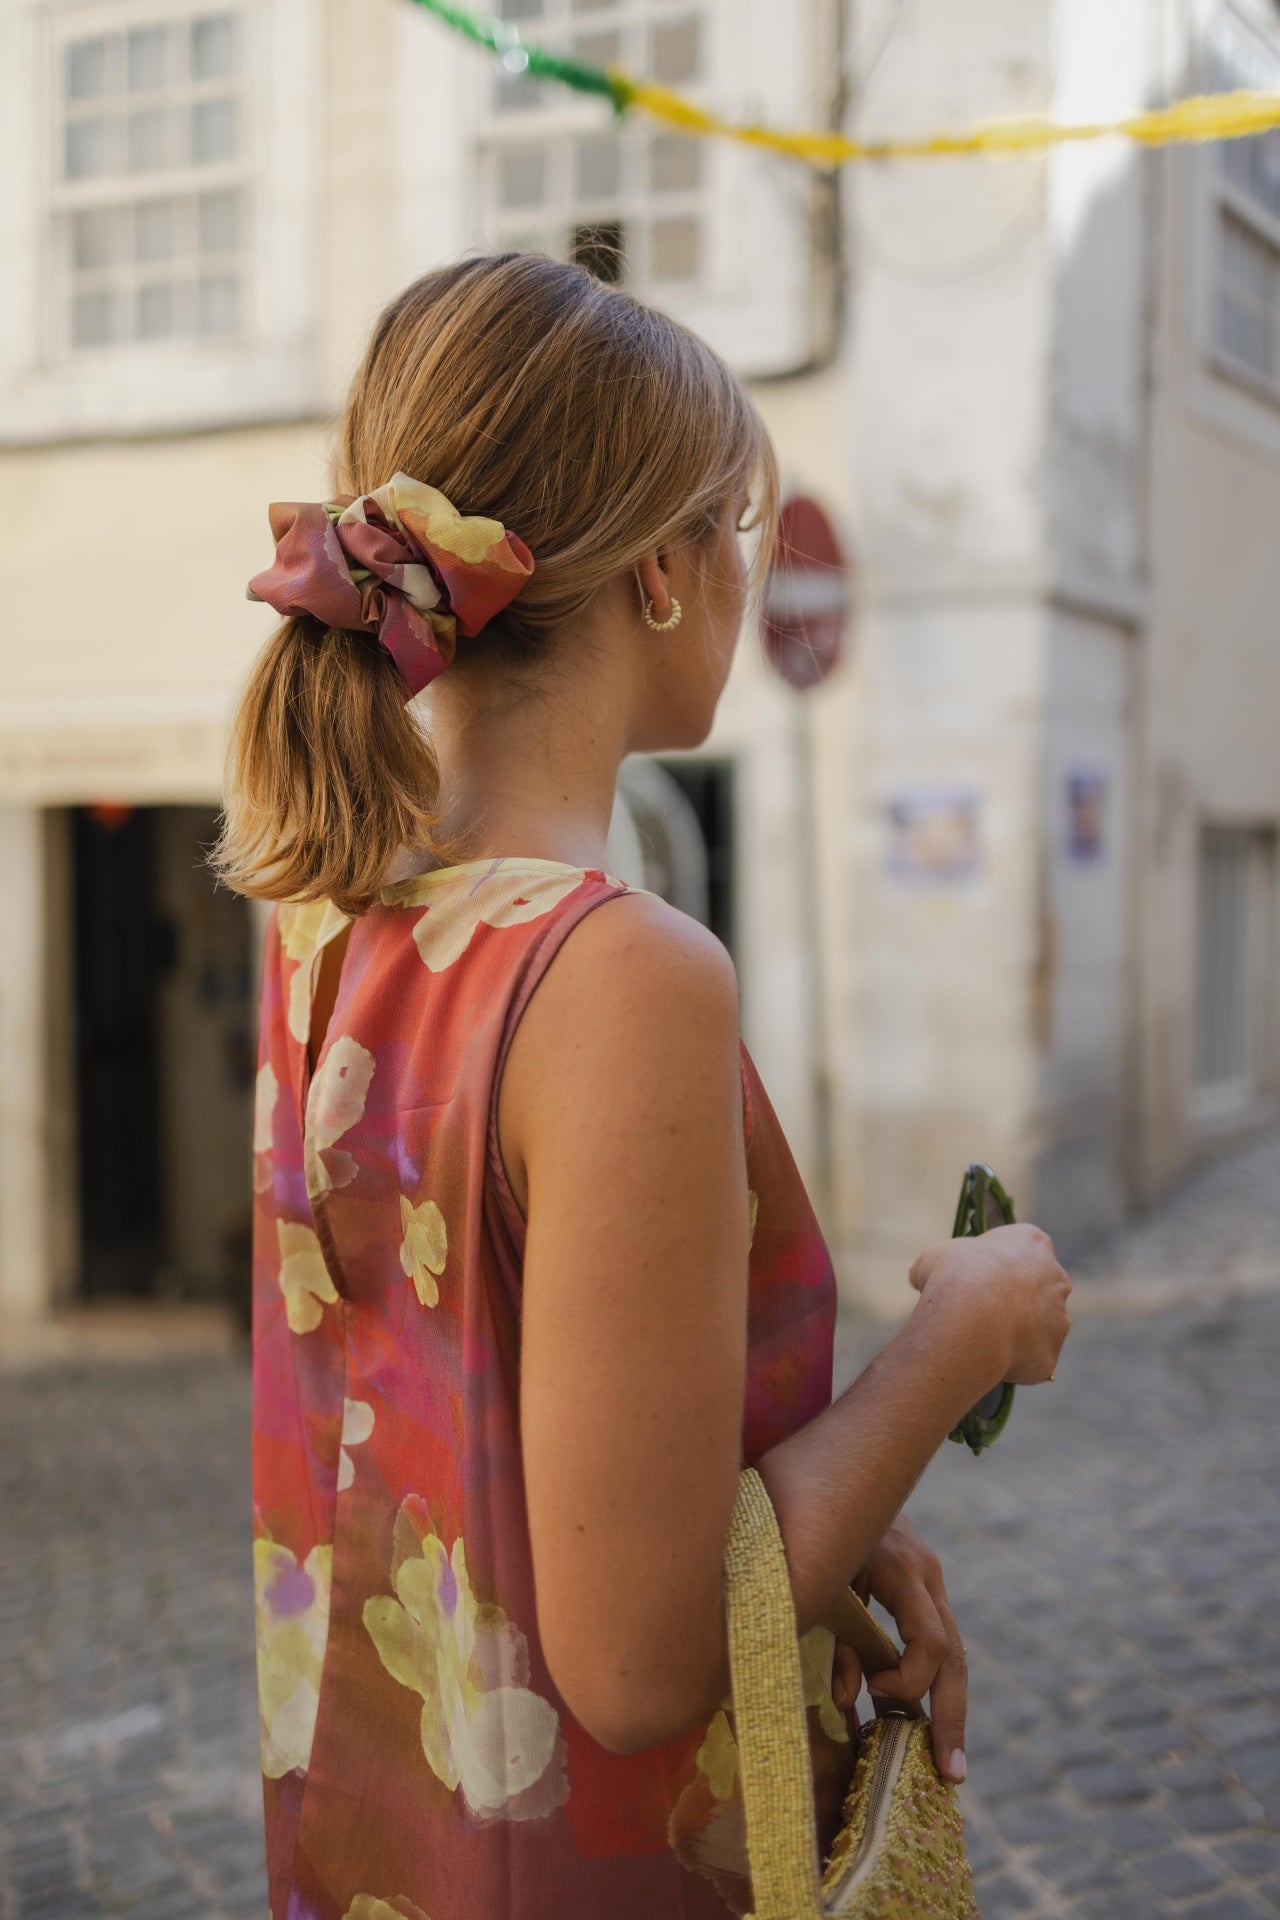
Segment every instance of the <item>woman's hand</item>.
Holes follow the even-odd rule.
[[[909,1282],[923,1296],[943,1289],[980,1304],[997,1335],[1006,1366],[991,1386],[1003,1379],[1018,1385],[1038,1384],[1051,1378],[1071,1324],[1066,1305],[1072,1282],[1055,1257],[1051,1238],[1038,1227],[1022,1223],[993,1228],[978,1236],[950,1239],[927,1249],[912,1263]]]
[[[929,1695],[934,1757],[942,1776],[958,1783],[966,1778],[965,1727],[967,1704],[967,1667],[964,1647],[948,1601],[940,1562],[909,1521],[900,1516],[883,1536],[853,1584],[862,1599],[876,1598],[892,1615],[905,1648],[900,1666],[866,1676],[871,1693],[901,1701],[919,1702]],[[835,1691],[837,1705],[852,1704]]]

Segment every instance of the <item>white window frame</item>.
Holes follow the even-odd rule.
[[[576,227],[619,220],[627,237],[643,235],[643,259],[628,247],[622,284],[648,298],[688,298],[706,291],[712,279],[711,253],[718,142],[699,141],[700,177],[697,185],[658,192],[642,180],[652,141],[675,132],[637,115],[615,130],[621,142],[623,183],[619,191],[594,202],[575,193],[571,179],[575,140],[614,131],[603,99],[578,94],[555,83],[516,79],[513,88],[528,88],[530,107],[497,106],[499,75],[496,67],[486,77],[479,98],[476,139],[476,223],[486,244],[498,248],[547,235],[552,252],[567,254],[567,240]],[[710,102],[717,12],[712,0],[603,0],[589,7],[576,0],[545,0],[543,16],[511,24],[514,46],[521,35],[547,48],[571,49],[576,34],[619,33],[619,67],[644,72],[641,50],[646,35],[656,27],[697,19],[702,70],[693,78],[675,83],[679,91],[699,103]],[[502,209],[492,182],[503,153],[534,145],[547,149],[552,189],[542,207]],[[699,256],[695,274],[677,277],[656,276],[648,266],[653,223],[665,217],[697,220]]]
[[[252,179],[243,246],[242,325],[238,334],[185,335],[64,352],[58,308],[61,275],[56,218],[62,209],[59,151],[62,74],[57,47],[67,40],[223,8],[184,0],[11,0],[0,11],[0,89],[9,112],[0,114],[0,173],[6,180],[9,229],[6,276],[0,283],[0,445],[14,446],[125,434],[168,433],[317,417],[327,399],[319,350],[319,230],[323,190],[324,11],[311,0],[232,0],[243,24],[243,151]]]
[[[1275,826],[1218,819],[1203,820],[1196,845],[1195,923],[1196,953],[1193,1006],[1191,1115],[1195,1125],[1207,1127],[1241,1117],[1253,1108],[1275,1088],[1277,912],[1277,839]],[[1202,1003],[1204,844],[1214,834],[1240,838],[1245,865],[1243,1005],[1240,1012],[1244,1024],[1243,1071],[1226,1078],[1205,1081],[1199,1077],[1200,1026]]]
[[[1274,255],[1280,289],[1280,219],[1228,175],[1224,143],[1214,143],[1199,156],[1201,181],[1199,230],[1202,246],[1192,249],[1192,269],[1202,286],[1200,324],[1203,356],[1212,374],[1280,412],[1280,295],[1278,291],[1274,319],[1277,343],[1277,364],[1270,379],[1247,362],[1232,355],[1221,340],[1217,309],[1223,286],[1222,255],[1225,222],[1232,218]],[[1207,91],[1244,87],[1275,88],[1280,82],[1280,12],[1272,22],[1255,9],[1222,6],[1203,57],[1206,68],[1200,85]],[[1280,131],[1256,136],[1280,144]]]
[[[703,336],[746,378],[788,375],[809,364],[815,351],[813,220],[813,181],[805,168],[725,138],[704,141],[700,192],[707,210],[700,236],[700,269],[697,279],[656,278],[636,269],[623,283]],[[703,24],[697,80],[674,83],[675,90],[729,117],[788,125],[812,120],[814,96],[825,98],[831,84],[826,12],[813,0],[799,0],[787,13],[788,34],[778,33],[778,0],[631,0],[620,0],[638,20],[655,21],[698,15]],[[553,138],[609,126],[609,103],[549,83],[544,104],[525,113],[495,110],[493,65],[473,60],[464,98],[473,155],[491,141]],[[525,42],[556,46],[557,33],[606,27],[603,11],[554,0],[552,16],[516,23]],[[467,238],[489,249],[499,240],[468,154]],[[627,117],[642,138],[663,131],[662,124],[637,111]],[[677,193],[646,195],[648,210],[669,203],[676,214]],[[621,65],[633,57],[623,48]]]
[[[252,271],[253,251],[254,119],[249,58],[253,50],[251,8],[246,0],[152,0],[113,10],[115,24],[107,25],[81,10],[64,13],[50,24],[51,112],[48,121],[48,270],[44,278],[44,334],[52,361],[98,357],[104,366],[130,351],[149,356],[176,342],[220,345],[253,337],[257,326],[248,305],[255,293]],[[164,88],[163,104],[170,104],[177,92],[187,96],[234,94],[240,126],[238,148],[232,159],[202,165],[194,163],[132,173],[123,167],[103,175],[69,180],[62,169],[63,137],[68,118],[63,78],[68,47],[101,34],[117,38],[140,26],[183,27],[213,13],[234,18],[238,58],[231,80]],[[144,341],[130,336],[97,347],[74,342],[71,313],[77,275],[71,257],[75,214],[82,211],[131,209],[143,203],[196,200],[200,194],[222,190],[239,193],[243,228],[234,254],[239,291],[236,327],[204,335],[191,327]],[[119,101],[121,112],[128,106],[128,95]]]
[[[1280,220],[1227,174],[1227,154],[1220,148],[1214,157],[1218,164],[1211,189],[1214,211],[1208,322],[1209,356],[1217,372],[1245,386],[1274,405],[1280,405]],[[1254,240],[1263,244],[1272,257],[1276,283],[1275,309],[1272,318],[1276,344],[1274,369],[1269,377],[1249,362],[1233,355],[1222,339],[1217,310],[1224,286],[1222,255],[1226,223],[1232,219]],[[1256,137],[1272,142],[1280,151],[1280,130]]]

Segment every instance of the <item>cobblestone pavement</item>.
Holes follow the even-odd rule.
[[[247,1368],[243,1360],[212,1356],[42,1366],[0,1381],[0,1510],[5,1548],[0,1567],[0,1913],[4,1920],[80,1920],[99,1915],[145,1920],[213,1920],[266,1913],[252,1641]]]
[[[1280,1130],[1272,1130],[1246,1146],[1210,1162],[1180,1185],[1153,1214],[1135,1219],[1073,1265],[1079,1303],[1115,1310],[1137,1304],[1186,1303],[1280,1289]]]
[[[1219,1287],[1197,1302],[1080,1316],[1053,1386],[1022,1393],[1009,1432],[981,1460],[947,1445],[913,1497],[909,1511],[941,1553],[971,1660],[970,1783],[962,1790],[984,1919],[1139,1920],[1163,1914],[1242,1920],[1280,1912],[1280,1487],[1274,1434],[1280,1355],[1280,1292]],[[48,1357],[0,1381],[0,1895],[0,1920],[229,1920],[265,1914],[251,1640],[246,1365],[226,1352],[141,1359]],[[1215,1169],[1181,1237],[1160,1218],[1126,1242],[1126,1271],[1170,1273],[1189,1244],[1192,1272],[1213,1204],[1228,1206],[1237,1239],[1246,1205],[1275,1206]],[[886,1335],[855,1324],[841,1341],[845,1378]]]
[[[1053,1385],[1021,1392],[1008,1430],[985,1456],[947,1444],[908,1504],[908,1513],[941,1555],[970,1662],[969,1780],[963,1795],[984,1920],[1010,1915],[1132,1920],[1186,1911],[1202,1920],[1245,1920],[1280,1912],[1280,1529],[1275,1410],[1280,1358],[1280,1295],[1127,1317],[1083,1319],[1074,1327]]]

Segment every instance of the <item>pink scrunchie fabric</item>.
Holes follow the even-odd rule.
[[[410,699],[453,661],[458,631],[470,638],[509,604],[534,571],[534,559],[523,541],[492,519],[461,515],[441,492],[398,472],[390,481],[370,494],[323,503],[272,503],[268,513],[277,551],[273,565],[250,580],[247,597],[270,604],[283,616],[309,614],[332,628],[375,632],[393,658]]]

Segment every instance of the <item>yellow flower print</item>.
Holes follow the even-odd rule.
[[[429,1920],[416,1904],[404,1896],[397,1896],[388,1901],[366,1893],[355,1896],[342,1920]]]
[[[819,1724],[828,1738],[838,1743],[848,1743],[849,1735],[845,1716],[835,1704],[831,1689],[835,1636],[827,1627],[817,1625],[799,1639],[805,1707],[816,1706],[819,1710]]]
[[[330,1606],[332,1547],[317,1544],[300,1564],[292,1552],[267,1536],[254,1541],[255,1620],[259,1690],[261,1762],[264,1775],[275,1780],[297,1768],[307,1769],[314,1734]]]
[[[323,1315],[323,1304],[336,1302],[339,1297],[331,1279],[315,1231],[303,1224],[277,1220],[277,1235],[281,1259],[279,1285],[285,1301],[287,1323],[294,1333],[307,1333],[319,1326]]]
[[[335,1142],[362,1117],[375,1066],[374,1055],[349,1036],[341,1035],[330,1045],[312,1082],[307,1101],[307,1136],[308,1184],[310,1191],[322,1193],[348,1184],[356,1174],[356,1162],[350,1154],[335,1148]]]
[[[289,985],[287,1023],[290,1034],[301,1045],[309,1039],[315,955],[347,924],[348,917],[327,900],[300,903],[283,902],[277,910],[277,926],[284,956],[296,963]]]
[[[528,1688],[528,1643],[499,1606],[479,1603],[472,1592],[461,1536],[449,1552],[429,1526],[422,1504],[412,1495],[397,1516],[392,1576],[396,1597],[377,1596],[365,1601],[362,1618],[389,1675],[423,1698],[420,1732],[424,1755],[433,1772],[452,1792],[460,1788],[472,1811],[494,1816],[545,1777],[546,1792],[534,1811],[541,1815],[564,1803],[568,1784],[551,1765],[560,1747],[558,1718],[551,1704]]]
[[[367,1403],[344,1397],[344,1410],[337,1480],[337,1488],[342,1491],[351,1486],[354,1480],[354,1463],[347,1449],[368,1441],[374,1426],[374,1409]]]
[[[835,1635],[820,1624],[801,1637],[799,1642],[805,1707],[818,1706],[819,1723],[826,1736],[837,1743],[847,1743],[850,1737],[844,1715],[835,1704],[830,1688]],[[739,1770],[739,1753],[726,1711],[722,1708],[711,1721],[694,1760],[716,1799],[723,1802],[733,1798]]]
[[[581,871],[539,873],[515,862],[509,867],[500,865],[484,875],[465,874],[444,878],[433,876],[433,885],[425,897],[425,910],[414,925],[414,939],[424,964],[434,972],[449,968],[466,950],[480,924],[498,928],[514,926],[544,916],[582,883]]]
[[[437,1276],[443,1272],[447,1257],[447,1235],[443,1216],[437,1204],[429,1199],[415,1207],[403,1193],[400,1198],[402,1234],[400,1260],[403,1271],[413,1282],[420,1303],[425,1307],[435,1307],[439,1299]]]
[[[271,1170],[267,1157],[274,1147],[274,1116],[279,1093],[278,1081],[271,1064],[267,1061],[258,1071],[255,1086],[254,1133],[253,1143],[255,1191],[263,1192],[271,1185]]]
[[[725,1713],[722,1709],[712,1719],[696,1756],[696,1764],[706,1777],[712,1792],[718,1800],[727,1800],[732,1796],[738,1772],[738,1750]]]
[[[270,1062],[265,1062],[258,1072],[255,1085],[255,1117],[253,1147],[255,1153],[271,1152],[274,1142],[274,1114],[279,1092],[278,1081]]]

